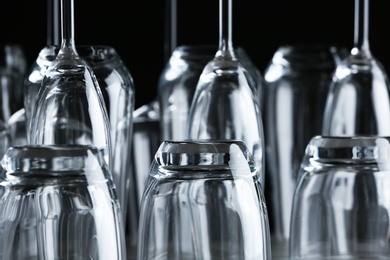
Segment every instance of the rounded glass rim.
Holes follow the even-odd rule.
[[[247,174],[249,168],[251,175],[257,170],[252,155],[243,141],[233,140],[164,140],[161,144],[155,155],[155,163],[161,168],[167,170],[191,170],[202,171],[225,170],[238,170],[245,169],[245,174]]]
[[[317,135],[310,140],[305,151],[305,155],[317,160],[353,160],[351,161],[358,160],[390,160],[390,137],[384,136],[325,136]]]
[[[44,172],[51,172],[51,175],[56,175],[62,173],[75,174],[79,174],[89,167],[93,170],[98,167],[102,167],[105,163],[102,152],[96,147],[89,145],[81,145],[76,144],[72,145],[27,145],[11,146],[4,155],[1,161],[1,167],[10,175],[14,176],[27,173],[31,173],[30,175],[42,174]],[[93,157],[94,162],[90,162]]]

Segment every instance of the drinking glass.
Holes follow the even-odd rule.
[[[3,50],[0,55],[1,56],[0,65],[0,100],[1,104],[0,115],[0,119],[5,123],[7,123],[8,119],[16,112],[23,107],[23,93],[22,80],[26,72],[26,65],[27,63],[23,48],[17,44],[7,44],[3,46]]]
[[[214,57],[216,50],[216,46],[210,45],[180,45],[175,48],[169,60],[161,73],[158,83],[158,99],[160,107],[161,129],[162,140],[179,140],[187,137],[187,130],[190,107],[192,102],[197,84],[204,68],[210,60]],[[236,47],[234,51],[255,81],[257,89],[259,93],[259,98],[263,96],[262,92],[263,86],[263,78],[258,68],[253,63],[245,51],[242,47]]]
[[[390,239],[388,233],[390,226],[390,193],[388,187],[390,180],[390,138],[377,136],[333,137],[321,136],[314,136],[308,144],[299,172],[297,184],[294,195],[291,217],[290,250],[290,260],[306,259],[319,260],[337,260],[341,259],[362,260],[390,259]]]
[[[266,173],[265,197],[268,203],[269,214],[271,215],[270,222],[271,234],[273,245],[273,257],[286,257],[288,253],[288,244],[290,225],[290,215],[292,203],[292,198],[296,183],[296,173],[299,168],[307,144],[312,137],[321,133],[323,114],[327,95],[334,71],[339,61],[348,54],[348,48],[339,45],[302,43],[303,44],[283,44],[278,47],[264,72],[265,86],[265,97],[264,124],[266,152]]]
[[[192,45],[186,44],[177,46],[177,29],[178,25],[177,12],[177,0],[166,0],[165,25],[165,37],[164,46],[166,51],[165,56],[168,57],[158,82],[158,99],[160,107],[161,128],[162,140],[179,140],[187,137],[187,131],[189,112],[199,78],[208,62],[215,57],[217,46],[204,44]],[[239,47],[232,48],[256,83],[256,88],[259,94],[260,104],[261,108],[263,97],[263,78],[260,71],[254,64],[243,48]]]
[[[130,180],[130,176],[127,172],[128,168],[128,158],[130,155],[133,117],[134,103],[135,103],[134,84],[133,79],[131,74],[114,47],[106,45],[77,45],[78,55],[87,62],[92,69],[104,98],[104,103],[107,110],[110,124],[110,132],[112,143],[113,169],[112,170],[119,194],[124,214],[126,211],[128,195],[127,192]],[[55,59],[60,47],[55,45],[46,45],[40,52],[25,80],[25,116],[28,126],[31,116],[27,111],[33,111],[38,98],[38,93],[47,70],[52,61]],[[22,128],[19,132],[23,131],[22,121],[22,116],[19,116],[20,128]],[[49,3],[58,1],[48,0]]]
[[[327,101],[324,113],[324,118],[322,134],[336,136],[373,135],[390,135],[390,85],[386,71],[380,61],[372,55],[369,44],[369,0],[355,0],[355,14],[354,45],[350,53],[338,66],[335,71],[332,84],[327,97]]]
[[[4,260],[49,259],[63,260],[68,259],[126,259],[126,252],[121,210],[112,176],[100,150],[92,146],[74,145],[26,145],[10,147],[1,162],[2,170],[0,177],[0,258]]]
[[[255,81],[234,51],[232,40],[232,0],[220,0],[220,26],[219,47],[213,59],[208,62],[199,78],[189,113],[187,138],[193,139],[214,140],[240,140],[244,142],[253,155],[256,162],[262,185],[264,185],[264,160],[263,156],[264,146],[263,126],[261,114],[260,103]]]
[[[38,97],[35,105],[30,127],[27,137],[29,143],[34,144],[84,144],[93,145],[103,151],[107,163],[112,170],[113,168],[111,153],[111,140],[108,115],[102,94],[95,75],[92,69],[85,60],[80,57],[76,49],[74,38],[74,0],[61,0],[61,7],[62,43],[56,58],[49,64],[38,93]]]
[[[271,259],[271,253],[267,212],[262,190],[261,183],[252,155],[242,141],[206,141],[186,140],[184,141],[164,141],[159,148],[150,169],[149,178],[142,198],[140,218],[138,246],[138,259],[187,259],[235,259]]]
[[[0,120],[0,156],[2,157],[6,152],[11,145],[11,138],[9,130],[7,124]]]

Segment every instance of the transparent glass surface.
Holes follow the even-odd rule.
[[[235,52],[233,47],[231,31],[232,21],[232,0],[219,0],[220,13],[220,26],[219,47],[213,59],[208,62],[199,78],[189,113],[188,128],[187,138],[203,140],[240,140],[244,142],[253,155],[258,169],[258,173],[264,186],[264,134],[259,97],[257,89],[257,83],[243,64],[239,57]]]
[[[25,75],[26,71],[27,63],[26,57],[23,49],[20,45],[16,44],[7,44],[3,46],[0,55],[0,100],[1,104],[0,115],[0,119],[6,124],[8,120],[14,113],[23,108],[23,79]]]
[[[390,135],[390,84],[387,73],[380,61],[371,53],[369,42],[369,0],[355,0],[355,14],[354,45],[348,57],[343,60],[336,69],[334,75],[332,85],[328,94],[327,101],[324,113],[324,118],[322,134],[336,136],[373,135],[377,135],[386,136]]]
[[[128,166],[128,173],[130,176],[131,181],[127,191],[131,193],[127,199],[128,201],[128,207],[126,224],[128,251],[128,259],[136,259],[137,242],[138,234],[139,211],[142,195],[144,191],[149,172],[149,169],[155,154],[161,142],[160,131],[160,114],[158,101],[154,100],[148,104],[142,106],[136,109],[133,114],[133,130],[131,148],[131,157],[127,159]]]
[[[26,125],[30,127],[31,118],[34,112],[35,106],[37,102],[39,90],[41,86],[44,77],[46,73],[47,69],[51,63],[56,57],[59,50],[59,46],[45,46],[39,53],[36,59],[30,67],[24,80],[24,105],[26,120]]]
[[[388,187],[390,180],[390,137],[336,137],[316,136],[308,143],[299,173],[298,180],[293,201],[291,221],[290,246],[290,259],[367,259],[390,259],[390,240],[388,234],[390,227],[390,195]]]
[[[7,126],[10,138],[10,146],[23,145],[27,144],[27,129],[26,120],[25,109],[23,108],[16,112],[9,118],[7,122]]]
[[[190,108],[194,95],[197,83],[202,72],[207,63],[214,57],[217,50],[217,46],[209,45],[182,45],[175,48],[168,62],[161,73],[158,84],[158,97],[161,114],[161,128],[162,140],[179,140],[187,137],[187,128]],[[263,80],[261,73],[251,60],[242,47],[236,47],[234,51],[255,81],[259,96],[262,96]]]
[[[114,48],[110,46],[96,45],[92,46],[82,45],[78,45],[77,49],[79,56],[85,60],[92,69],[98,83],[101,92],[103,96],[105,106],[107,110],[110,123],[110,133],[112,144],[113,170],[114,177],[120,196],[120,200],[125,213],[126,209],[128,194],[124,191],[128,190],[130,179],[127,169],[129,167],[127,162],[130,155],[133,118],[133,113],[135,101],[134,84],[132,76]],[[26,96],[25,101],[26,111],[32,111],[37,100],[39,90],[48,67],[55,57],[55,53],[58,53],[59,47],[44,47],[40,53],[31,69],[29,76],[26,77],[25,86]]]
[[[335,68],[342,58],[348,54],[348,49],[342,46],[323,44],[285,44],[278,47],[265,70],[264,75],[266,85],[265,92],[266,97],[264,115],[264,124],[266,147],[266,177],[265,194],[270,216],[271,234],[273,241],[273,257],[288,256],[288,244],[292,198],[296,183],[296,175],[303,157],[306,145],[312,137],[321,133],[323,114],[327,95]]]
[[[149,177],[142,200],[140,218],[140,224],[138,244],[138,259],[255,259],[271,259],[271,252],[267,211],[259,177],[252,155],[243,142],[239,141],[189,141],[164,141],[157,151],[149,173]]]
[[[0,156],[2,157],[6,152],[11,145],[11,138],[10,133],[6,124],[0,120]]]
[[[77,50],[80,57],[85,60],[92,69],[98,83],[106,107],[110,125],[110,134],[112,145],[112,174],[117,187],[118,196],[122,206],[122,211],[125,219],[136,224],[129,224],[129,235],[134,238],[129,238],[132,250],[128,250],[130,254],[133,250],[135,255],[135,241],[137,236],[138,210],[138,204],[131,203],[129,207],[129,200],[135,200],[135,196],[130,187],[136,180],[134,175],[129,174],[130,163],[128,158],[130,158],[133,126],[133,113],[135,101],[134,84],[131,74],[114,48],[110,46],[94,45],[95,46],[78,45]],[[37,101],[39,89],[47,69],[54,57],[54,53],[58,53],[58,47],[45,47],[40,53],[25,82],[26,98],[26,105],[32,106],[28,109],[34,109],[34,105]],[[14,124],[15,128],[14,133],[18,133],[22,134],[21,130],[16,132],[17,126],[22,126],[23,121],[19,120],[18,125]],[[126,216],[128,211],[130,216]]]
[[[90,146],[69,145],[63,146],[26,145],[11,147],[1,161],[3,170],[0,179],[0,258],[4,260],[47,259],[126,259],[124,232],[120,206],[110,171],[100,151]]]

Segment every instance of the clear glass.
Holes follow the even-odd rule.
[[[161,143],[160,134],[160,126],[159,107],[158,102],[155,100],[136,109],[133,114],[133,129],[131,149],[131,158],[126,160],[129,164],[128,171],[131,177],[131,181],[128,190],[132,194],[127,198],[128,202],[127,220],[127,237],[128,259],[136,259],[137,251],[138,226],[139,220],[139,210],[142,196],[147,180],[151,163],[158,148]]]
[[[22,46],[18,44],[8,44],[4,46],[5,62],[5,67],[9,72],[13,74],[13,85],[12,90],[9,94],[9,103],[11,115],[17,111],[23,108],[23,79],[26,73],[27,69],[27,59],[24,50]]]
[[[130,203],[129,200],[134,200],[135,195],[130,187],[136,180],[134,175],[129,174],[130,163],[128,158],[130,157],[132,143],[133,121],[133,115],[135,100],[134,82],[131,74],[114,47],[103,45],[77,45],[77,50],[79,57],[85,60],[91,68],[95,76],[104,99],[104,103],[107,110],[110,126],[110,136],[112,143],[112,171],[114,180],[116,184],[120,203],[121,203],[124,220],[129,221],[128,233],[129,247],[128,254],[135,254],[136,246],[135,241],[137,236],[138,210],[138,204]],[[57,46],[46,46],[40,52],[25,81],[25,113],[19,117],[13,117],[13,131],[14,135],[13,144],[20,144],[27,143],[27,140],[23,140],[23,131],[25,131],[26,121],[29,117],[27,111],[32,111],[37,102],[39,91],[48,67],[55,58],[60,48]]]
[[[20,45],[16,44],[7,44],[2,47],[2,51],[0,54],[0,99],[1,101],[0,118],[6,124],[10,117],[20,109],[23,108],[23,78],[26,72],[26,67],[27,61],[23,49]]]
[[[26,122],[26,126],[30,126],[31,119],[34,112],[35,106],[37,102],[39,90],[48,68],[51,63],[56,57],[58,53],[60,46],[45,46],[39,53],[36,59],[33,63],[28,72],[24,80],[24,110]]]
[[[111,153],[111,147],[110,124],[106,108],[102,94],[94,72],[87,62],[78,55],[74,40],[74,0],[61,0],[62,36],[62,41],[60,49],[54,60],[49,64],[40,88],[31,121],[31,125],[27,137],[28,143],[35,144],[82,144],[93,145],[104,152],[106,161],[112,170],[113,168]]]
[[[211,59],[215,56],[216,46],[208,45],[182,45],[175,48],[168,62],[161,73],[158,84],[158,97],[160,108],[161,128],[162,140],[179,140],[187,137],[187,131],[189,112],[199,78],[204,68]],[[253,63],[242,47],[236,47],[234,51],[255,81],[260,97],[263,87],[263,78],[258,68]]]
[[[271,252],[267,211],[259,177],[252,155],[243,142],[239,141],[164,141],[156,153],[142,200],[140,218],[140,224],[138,246],[138,260],[155,259],[163,260],[180,259],[222,259],[226,260],[257,259],[271,259]]]
[[[8,119],[7,123],[7,127],[9,134],[10,140],[10,146],[24,145],[27,144],[27,131],[26,120],[25,109],[23,108],[16,112]]]
[[[372,55],[369,45],[369,0],[355,0],[355,31],[354,46],[351,51],[349,56],[344,59],[335,70],[333,82],[328,95],[324,115],[322,135],[340,136],[369,135],[390,135],[390,86],[387,73],[380,61]]]
[[[130,155],[133,120],[133,114],[135,101],[134,82],[131,74],[116,51],[112,46],[98,45],[89,46],[85,45],[78,45],[77,50],[80,57],[85,60],[92,69],[96,77],[101,92],[104,98],[104,103],[106,107],[110,124],[110,132],[112,144],[113,168],[114,179],[119,193],[121,203],[123,206],[123,212],[126,212],[127,200],[129,196],[127,191],[131,181],[128,173],[128,159]],[[31,69],[31,71],[25,82],[25,101],[26,111],[31,111],[37,101],[38,93],[48,66],[55,57],[55,53],[58,53],[59,47],[52,46],[43,48]],[[19,132],[22,136],[23,130],[23,116],[19,116],[19,124],[15,126],[15,131],[20,128]],[[25,114],[24,117],[29,117]]]
[[[264,126],[266,146],[266,175],[265,194],[270,216],[271,235],[273,242],[273,258],[288,256],[288,242],[290,226],[290,215],[292,203],[292,198],[296,183],[296,174],[304,154],[306,145],[312,137],[321,133],[323,114],[327,95],[334,71],[339,61],[348,54],[348,49],[342,46],[323,44],[285,44],[278,47],[264,72],[266,97],[264,115]]]
[[[11,147],[2,159],[2,166],[4,170],[0,176],[0,260],[53,259],[63,260],[68,259],[126,259],[126,253],[124,235],[124,227],[122,222],[120,206],[110,171],[100,151],[93,147],[76,145],[62,146],[32,146],[27,145]]]
[[[390,138],[377,136],[337,137],[316,136],[308,143],[299,173],[297,185],[294,195],[291,219],[290,250],[290,259],[295,260],[308,259],[325,260],[361,260],[390,259],[390,239],[388,233],[390,226],[390,195],[388,187],[390,180]]]
[[[242,140],[253,154],[261,180],[264,186],[264,159],[263,155],[264,147],[264,137],[259,95],[257,91],[257,83],[235,53],[232,42],[232,0],[220,0],[220,33],[218,50],[213,58],[205,67],[198,81],[189,114],[187,134],[187,138],[193,139],[214,140]]]
[[[7,124],[0,120],[0,157],[2,157],[6,152],[11,145],[11,138],[9,130]]]

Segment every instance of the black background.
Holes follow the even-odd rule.
[[[233,43],[244,48],[255,64],[263,72],[274,52],[281,44],[294,43],[321,43],[340,44],[349,48],[353,47],[354,0],[264,0],[260,1],[250,0],[236,0],[233,4]],[[136,100],[136,108],[153,100],[157,92],[157,80],[165,63],[164,36],[166,32],[164,25],[166,0],[147,1],[113,0],[108,1],[98,0],[75,0],[75,44],[111,45],[115,48],[129,69],[135,82]],[[17,43],[23,47],[29,63],[33,62],[46,43],[47,4],[46,0],[3,0],[0,9],[0,44]],[[218,44],[218,0],[199,0],[195,1],[177,0],[177,45],[190,44]],[[382,62],[388,72],[390,69],[390,14],[390,1],[376,0],[370,2],[370,45],[373,55]]]

